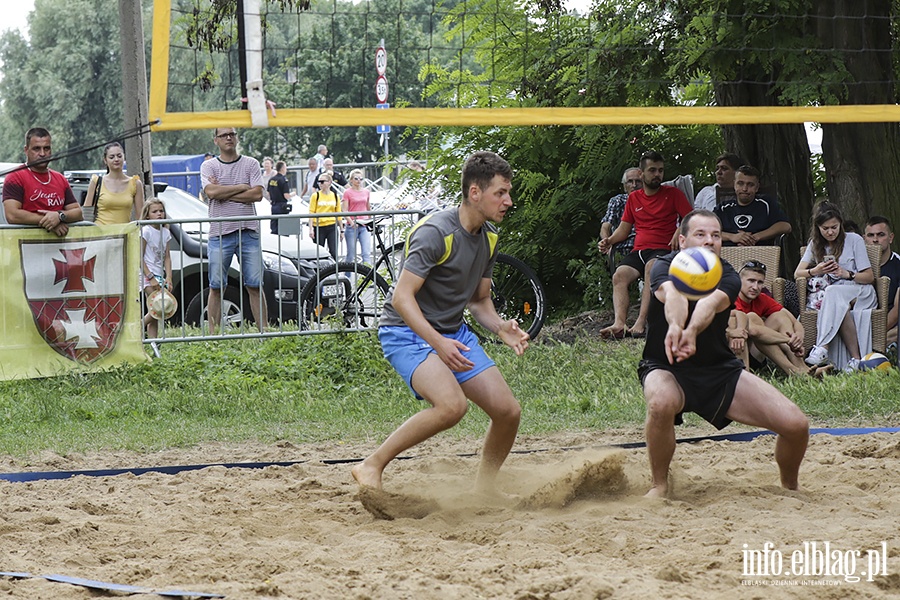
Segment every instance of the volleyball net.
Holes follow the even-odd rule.
[[[381,0],[377,1],[297,0],[154,0],[149,116],[155,131],[220,127],[298,127],[403,125],[426,126],[641,125],[892,122],[900,120],[900,107],[894,101],[893,33],[899,28],[892,15],[866,12],[873,2],[850,3],[853,14],[829,14],[812,2],[789,3],[791,12],[765,13],[762,2],[702,2],[698,0],[661,3],[594,0],[584,14],[566,11],[557,0],[526,2],[511,0]]]

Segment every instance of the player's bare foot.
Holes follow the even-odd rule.
[[[359,485],[381,490],[382,486],[381,470],[366,464],[366,460],[352,467],[351,472],[353,477]]]
[[[667,485],[657,485],[659,486],[654,486],[643,496],[646,498],[667,498]]]

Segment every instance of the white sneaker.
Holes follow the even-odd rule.
[[[809,366],[823,366],[828,360],[828,352],[827,348],[814,345],[805,361]]]
[[[851,358],[847,364],[844,369],[844,373],[853,373],[859,370],[859,359]]]

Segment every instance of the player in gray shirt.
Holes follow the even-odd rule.
[[[459,422],[467,410],[469,399],[491,418],[475,487],[482,490],[492,490],[497,473],[511,450],[517,433],[521,409],[505,380],[462,319],[466,307],[480,324],[497,334],[519,356],[527,349],[529,336],[514,320],[503,320],[497,313],[491,299],[491,273],[497,250],[497,231],[489,222],[500,223],[513,203],[510,195],[512,171],[506,160],[491,152],[475,152],[464,162],[462,177],[463,204],[423,219],[409,232],[400,276],[389,296],[379,327],[379,337],[386,357],[416,396],[432,404],[403,423],[375,452],[351,470],[359,485],[381,490],[383,470],[397,455]]]

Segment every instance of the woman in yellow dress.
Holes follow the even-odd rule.
[[[106,175],[92,179],[86,194],[85,206],[92,206],[95,195],[95,186],[100,185],[100,189],[95,208],[95,223],[99,225],[120,224],[125,224],[139,217],[142,213],[144,201],[144,192],[139,176],[130,177],[123,171],[124,163],[124,150],[119,142],[111,142],[105,146],[103,159],[108,171]]]

